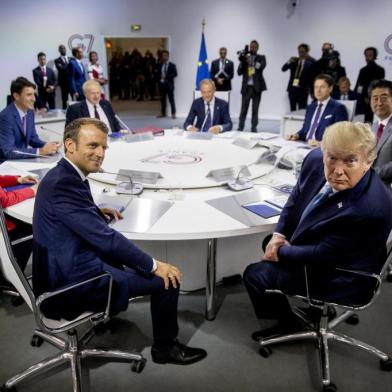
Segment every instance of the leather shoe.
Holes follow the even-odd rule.
[[[163,114],[155,116],[158,118],[164,118],[167,116]]]
[[[163,350],[159,350],[153,346],[151,350],[152,359],[155,363],[164,364],[168,363],[182,365],[186,365],[194,363],[199,361],[206,357],[207,353],[204,349],[196,348],[189,347],[180,343],[175,340],[174,344],[167,349]]]
[[[176,115],[174,114],[172,114],[172,119],[176,119]]]

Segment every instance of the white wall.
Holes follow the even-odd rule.
[[[285,90],[289,73],[282,73],[280,69],[289,56],[296,54],[296,45],[301,42],[309,43],[312,48],[311,54],[318,59],[322,41],[332,41],[341,54],[342,62],[354,84],[359,68],[364,65],[363,48],[370,45],[375,46],[380,50],[379,63],[385,67],[387,78],[392,79],[392,63],[383,47],[385,38],[392,33],[389,21],[392,20],[392,8],[389,0],[301,0],[293,13],[288,0],[143,0],[113,0],[106,2],[69,0],[61,4],[51,0],[32,1],[26,0],[1,0],[0,5],[0,36],[1,54],[0,107],[4,106],[10,82],[16,76],[23,75],[31,78],[31,69],[36,66],[36,53],[42,50],[46,52],[49,59],[57,57],[57,44],[66,43],[71,34],[94,34],[96,38],[93,48],[104,59],[103,36],[143,36],[168,37],[172,60],[177,64],[179,75],[176,82],[176,99],[179,115],[187,113],[194,88],[196,67],[199,49],[202,17],[206,18],[206,41],[210,60],[215,59],[221,45],[227,46],[230,58],[238,65],[235,53],[253,38],[261,43],[260,52],[267,56],[267,66],[265,73],[268,91],[263,95],[260,112],[262,117],[278,117],[289,109]],[[240,77],[235,77],[233,85],[231,110],[233,117],[237,116],[240,108]],[[135,23],[142,24],[142,32],[131,34],[130,25]]]

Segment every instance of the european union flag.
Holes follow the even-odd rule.
[[[210,76],[208,64],[208,60],[206,47],[204,33],[203,31],[202,36],[200,50],[198,63],[196,81],[196,90],[199,90],[199,85],[201,80],[206,79],[210,79]]]

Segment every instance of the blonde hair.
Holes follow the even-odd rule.
[[[94,86],[99,88],[99,89],[101,88],[99,82],[93,79],[90,79],[85,82],[82,87],[83,89],[85,96],[89,88]]]
[[[210,79],[204,79],[200,81],[199,86],[200,91],[202,86],[203,85],[205,84],[211,86],[214,92],[216,90],[215,83]]]
[[[327,149],[332,149],[336,151],[348,153],[353,152],[351,153],[363,152],[365,155],[369,163],[374,161],[377,156],[376,146],[377,142],[374,134],[371,130],[368,124],[357,122],[341,121],[343,122],[338,122],[328,127],[324,133],[321,143],[321,148],[324,152]]]

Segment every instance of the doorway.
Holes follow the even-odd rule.
[[[168,48],[168,37],[143,37],[139,38],[117,37],[105,37],[105,42],[107,65],[109,80],[109,95],[113,106],[116,112],[135,115],[146,116],[156,115],[160,111],[158,86],[155,76],[157,65],[160,59],[161,50]]]

